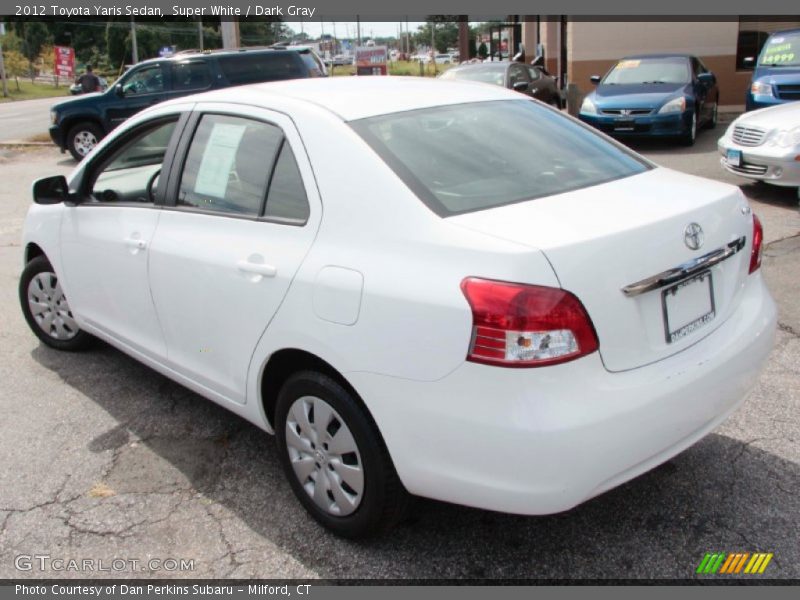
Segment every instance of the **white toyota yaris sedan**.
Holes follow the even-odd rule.
[[[401,78],[345,78],[274,83],[229,89],[165,103],[136,115],[102,141],[69,177],[39,179],[24,230],[24,267],[19,288],[22,310],[34,333],[49,347],[74,351],[96,336],[268,431],[274,431],[285,472],[300,501],[315,518],[340,535],[355,537],[378,532],[399,520],[412,494],[493,510],[532,515],[566,510],[664,462],[708,434],[736,408],[754,383],[773,343],[777,312],[760,273],[762,228],[738,188],[658,167],[594,130],[540,103],[494,86]]]

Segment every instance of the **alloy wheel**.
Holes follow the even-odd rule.
[[[91,131],[83,130],[74,135],[74,147],[77,153],[82,156],[86,156],[97,144],[97,138]]]

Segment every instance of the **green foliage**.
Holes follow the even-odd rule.
[[[481,43],[477,49],[477,55],[482,59],[483,59],[487,58],[489,53],[488,50],[486,43],[482,42]]]
[[[15,79],[18,91],[20,88],[18,78],[21,77],[27,76],[29,72],[30,64],[24,54],[16,50],[4,51],[4,64],[7,77],[12,77]]]

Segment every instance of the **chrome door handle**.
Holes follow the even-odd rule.
[[[267,277],[275,277],[277,273],[277,268],[272,265],[260,263],[255,263],[245,260],[237,261],[237,266],[240,271],[251,273]]]
[[[124,243],[131,248],[136,249],[143,250],[147,248],[147,243],[145,240],[136,238],[125,238]]]

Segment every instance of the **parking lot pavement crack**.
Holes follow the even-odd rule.
[[[779,322],[778,325],[778,329],[788,334],[797,338],[800,338],[800,334],[791,326],[787,324]]]
[[[41,509],[56,505],[65,505],[81,497],[79,495],[64,499],[61,498],[65,490],[71,475],[67,475],[53,495],[52,499],[24,508],[4,507],[0,507],[0,512],[8,512],[9,514],[22,514],[31,512],[35,510]]]
[[[221,518],[213,513],[209,506],[203,508],[211,520],[217,525],[219,532],[219,537],[224,546],[227,551],[217,560],[222,561],[227,559],[230,564],[230,568],[220,577],[224,578],[229,577],[245,564],[237,558],[237,553],[243,550],[235,550],[231,542],[225,533]]]

